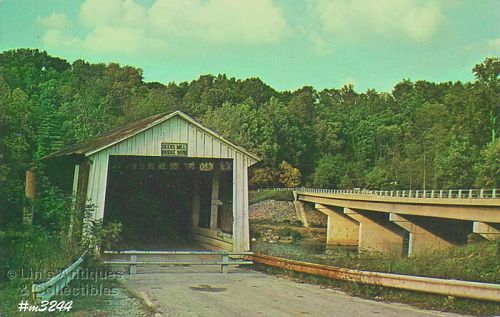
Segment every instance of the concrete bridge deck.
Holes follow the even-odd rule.
[[[479,221],[500,223],[500,198],[479,199],[477,198],[425,198],[368,195],[355,193],[318,193],[298,190],[296,193],[298,200],[321,204],[348,208],[368,210],[390,213],[396,213],[420,216],[445,218],[463,220]]]
[[[303,202],[313,203],[314,207],[328,216],[327,244],[356,245],[363,250],[409,255],[466,243],[470,233],[476,233],[488,240],[500,239],[500,198],[495,190],[400,191],[332,190],[302,188],[294,190],[295,204],[299,218],[307,225],[307,220],[303,214]]]

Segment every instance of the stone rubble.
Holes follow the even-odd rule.
[[[297,219],[293,203],[289,201],[284,201],[266,200],[250,205],[249,210],[249,221],[268,221],[274,223],[286,221],[296,221]]]

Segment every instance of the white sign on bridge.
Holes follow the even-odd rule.
[[[188,147],[187,143],[172,143],[162,142],[161,145],[161,156],[184,156],[184,157],[188,155]]]

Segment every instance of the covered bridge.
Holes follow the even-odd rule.
[[[181,241],[181,247],[186,248],[182,243],[188,240],[209,248],[240,252],[249,251],[248,188],[248,168],[260,159],[243,148],[233,144],[180,111],[168,114],[159,114],[114,130],[91,140],[51,154],[44,158],[55,167],[54,179],[66,184],[76,195],[78,204],[90,204],[94,206],[94,218],[112,221],[117,220],[124,224],[123,240],[138,249],[145,240],[165,243],[152,243],[149,248],[172,247],[169,240]],[[70,178],[61,176],[71,174]]]

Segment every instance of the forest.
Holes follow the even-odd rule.
[[[115,127],[158,113],[181,110],[240,146],[245,147],[263,159],[252,171],[250,183],[253,188],[308,186],[327,188],[416,189],[481,188],[500,188],[500,77],[500,59],[495,57],[486,58],[471,69],[475,80],[468,82],[434,82],[403,79],[389,92],[370,90],[359,92],[352,85],[320,90],[308,86],[292,91],[277,91],[258,78],[236,79],[222,75],[203,75],[190,82],[171,83],[145,82],[141,68],[116,64],[95,64],[80,60],[70,62],[35,49],[17,49],[0,53],[0,209],[2,224],[21,221],[24,198],[24,172],[49,153],[105,132]]]

